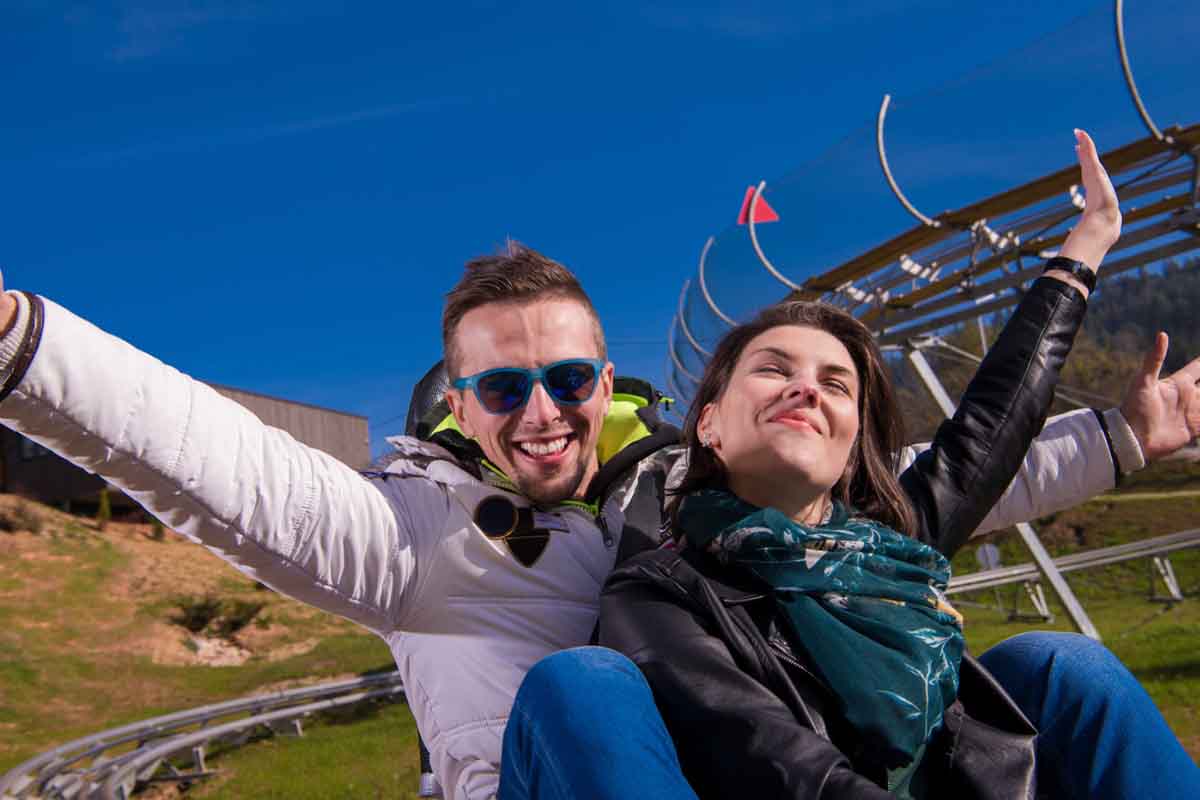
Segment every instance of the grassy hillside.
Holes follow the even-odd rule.
[[[160,714],[271,689],[352,676],[394,666],[382,641],[352,624],[261,589],[203,549],[169,532],[158,542],[150,525],[110,523],[102,533],[93,522],[0,494],[0,515],[10,518],[22,506],[26,516],[42,520],[40,534],[22,530],[0,534],[0,773],[56,744],[106,728]],[[369,761],[389,764],[388,776],[415,763],[414,728],[406,708],[374,710],[353,727],[350,751],[371,754]],[[215,634],[221,618],[199,637],[173,621],[185,616],[177,601],[183,593],[192,597],[189,610],[206,595],[222,600],[226,606],[265,604],[251,622],[227,640]],[[344,760],[348,769],[358,771],[352,760]]]
[[[102,533],[92,522],[28,503],[29,516],[41,519],[41,532],[0,532],[0,772],[58,743],[133,720],[273,688],[391,669],[391,657],[380,640],[350,624],[262,590],[202,549],[169,532],[158,542],[149,524],[110,523]],[[406,707],[389,705],[306,723],[304,739],[277,736],[209,759],[223,774],[188,793],[202,798],[412,797],[416,786],[416,734]],[[1200,750],[1200,552],[1177,553],[1172,559],[1185,593],[1196,598],[1171,608],[1148,602],[1149,562],[1138,561],[1074,575],[1069,579],[1110,646],[1139,677],[1195,758]],[[1120,491],[1038,523],[1055,555],[1200,526],[1200,467],[1175,462],[1142,473]],[[199,638],[171,619],[182,619],[181,592],[196,600],[210,594],[227,610],[261,603],[265,606],[225,643],[214,633],[220,618]],[[1007,621],[1005,610],[965,604],[969,645],[977,652],[1014,633],[1034,627],[1070,630],[1061,608],[1053,625]],[[997,536],[1007,565],[1029,560],[1015,536]],[[956,558],[956,572],[976,570],[971,546]],[[0,518],[12,518],[20,500],[0,495]],[[967,599],[994,607],[997,598],[989,590]],[[1016,587],[1001,589],[1001,602],[1010,605]]]

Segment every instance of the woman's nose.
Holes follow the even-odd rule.
[[[799,396],[805,405],[815,406],[819,400],[819,393],[816,386],[809,380],[805,378],[799,378],[792,381],[785,391],[785,397],[792,398]]]

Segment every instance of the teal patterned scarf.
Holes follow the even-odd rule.
[[[792,640],[841,701],[841,712],[885,768],[893,769],[912,763],[942,722],[944,709],[956,699],[964,643],[960,617],[943,596],[949,577],[949,562],[934,549],[872,520],[854,516],[837,502],[828,521],[812,526],[797,523],[775,508],[757,508],[724,491],[700,491],[683,498],[678,521],[690,546],[713,553],[721,561],[747,570],[772,587],[776,605],[789,625]]]

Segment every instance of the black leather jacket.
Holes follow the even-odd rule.
[[[700,798],[886,798],[886,776],[845,727],[831,693],[781,632],[774,616],[774,604],[752,577],[721,566],[704,553],[657,550],[634,556],[612,573],[602,594],[599,643],[627,654],[645,673],[678,751],[685,774]],[[954,417],[940,426],[932,447],[902,475],[901,482],[917,509],[918,536],[949,556],[968,538],[1016,474],[1027,448],[1044,423],[1061,368],[1087,307],[1079,291],[1058,281],[1041,279],[1031,288],[980,367]],[[923,757],[916,784],[930,796],[1009,799],[1034,796],[1034,728],[982,667],[967,656],[962,665],[959,696]]]

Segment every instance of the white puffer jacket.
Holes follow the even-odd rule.
[[[201,543],[245,573],[283,593],[358,622],[386,640],[403,677],[409,703],[448,797],[491,798],[497,790],[501,740],[515,692],[529,667],[548,653],[587,643],[597,617],[599,589],[614,563],[624,507],[630,498],[616,493],[601,510],[605,532],[590,511],[570,503],[535,515],[537,527],[552,531],[544,553],[528,568],[515,559],[504,541],[488,539],[473,522],[474,511],[485,498],[501,494],[519,508],[530,505],[498,480],[476,478],[439,447],[403,438],[393,441],[401,451],[383,475],[368,480],[335,459],[265,425],[242,406],[46,300],[44,328],[29,370],[0,408],[0,421],[71,461],[108,479],[177,531]],[[1086,411],[1052,419],[1026,459],[1025,468],[983,526],[989,531],[1073,505],[1113,485],[1114,461],[1094,413]],[[18,322],[0,341],[0,377],[9,374],[30,320],[30,304],[21,296]],[[1117,414],[1108,424],[1124,425]]]

